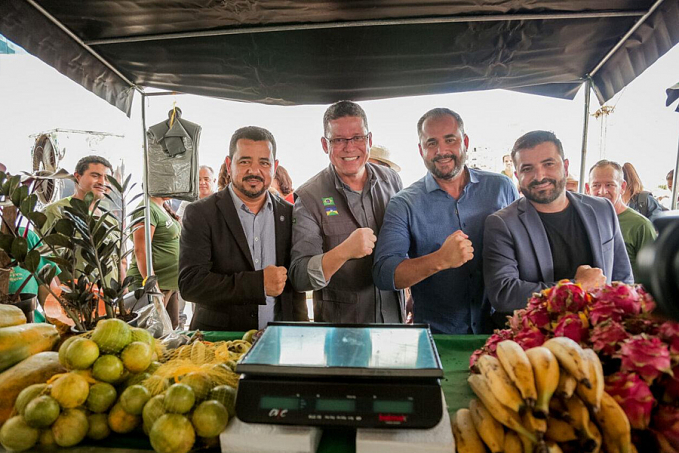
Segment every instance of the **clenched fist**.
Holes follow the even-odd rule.
[[[588,265],[582,265],[577,268],[575,278],[574,276],[575,283],[579,283],[586,292],[603,286],[606,284],[606,278],[600,268],[593,268]]]
[[[371,228],[358,228],[352,232],[350,236],[340,245],[344,250],[347,259],[357,259],[362,258],[372,253],[377,239]]]
[[[460,230],[458,230],[448,236],[438,252],[442,265],[442,269],[456,268],[461,266],[473,258],[473,252],[474,250],[471,242],[466,234]]]
[[[265,292],[267,296],[276,297],[282,293],[287,279],[287,269],[284,267],[270,265],[263,269],[264,277],[264,282]]]

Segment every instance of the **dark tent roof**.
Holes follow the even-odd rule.
[[[600,103],[608,100],[679,41],[679,0],[469,0],[447,1],[384,0],[126,0],[3,0],[0,4],[0,33],[117,107],[129,114],[134,87],[150,87],[237,100],[277,104],[329,103],[343,98],[356,100],[501,88],[571,99],[583,81],[590,76]]]

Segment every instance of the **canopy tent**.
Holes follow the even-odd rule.
[[[326,104],[341,99],[359,100],[501,88],[571,99],[583,82],[589,79],[601,104],[608,100],[679,41],[679,0],[468,0],[429,2],[409,0],[177,0],[170,2],[159,0],[3,0],[0,4],[0,33],[129,115],[134,91],[149,87],[236,100],[276,104]]]

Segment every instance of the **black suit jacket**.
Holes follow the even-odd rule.
[[[195,303],[196,307],[191,324],[191,329],[235,331],[245,331],[258,328],[258,306],[267,304],[263,280],[263,270],[256,271],[244,232],[230,192],[226,189],[188,205],[183,216],[183,225],[180,243],[179,270],[179,288],[183,298]],[[292,216],[292,205],[272,195],[276,238],[276,265],[289,268],[290,262]],[[303,321],[308,320],[304,293],[295,292],[288,281],[282,294],[275,299],[274,318],[278,321]]]

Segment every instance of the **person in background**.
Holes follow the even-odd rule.
[[[666,210],[672,209],[671,202],[672,192],[673,188],[674,170],[670,170],[666,176],[666,180],[668,189],[670,191],[670,195],[667,197],[665,201],[666,205],[662,207]],[[678,198],[679,200],[679,196],[678,194]]]
[[[469,141],[461,116],[448,108],[436,108],[425,113],[418,122],[419,152],[428,171],[424,177],[394,196],[389,203],[376,248],[373,275],[376,286],[384,290],[412,287],[414,303],[414,322],[430,323],[432,332],[449,334],[490,333],[490,308],[484,296],[481,251],[483,247],[483,224],[488,215],[508,205],[518,198],[517,189],[509,179],[499,174],[468,168],[466,164]]]
[[[578,192],[579,181],[575,179],[572,175],[569,174],[566,180],[566,190],[570,192]]]
[[[398,173],[402,168],[391,159],[391,153],[389,149],[384,146],[380,145],[373,145],[370,150],[370,156],[368,162],[378,165],[385,166],[392,169]]]
[[[228,172],[228,166],[224,162],[220,168],[220,169],[217,181],[217,187],[219,191],[223,190],[229,185],[230,181],[230,176]]]
[[[657,199],[653,196],[651,192],[644,190],[641,180],[634,166],[627,161],[622,167],[623,171],[623,177],[626,184],[626,188],[622,196],[623,203],[652,221],[664,210]]]
[[[550,131],[532,131],[517,139],[512,151],[522,192],[525,197],[488,217],[485,224],[483,260],[486,291],[494,308],[493,319],[497,327],[505,325],[506,317],[515,310],[524,308],[532,294],[554,285],[562,279],[572,279],[588,291],[614,281],[633,283],[632,272],[615,210],[609,201],[565,190],[569,162],[565,158],[561,141]]]
[[[373,249],[381,228],[388,200],[403,187],[401,180],[395,170],[368,162],[372,140],[365,111],[356,102],[340,101],[328,107],[323,118],[323,134],[320,145],[331,161],[328,166],[296,190],[296,199],[294,211],[292,261],[289,275],[297,291],[313,290],[314,321],[341,323],[399,323],[405,321],[403,293],[392,290],[383,291],[375,287],[371,274]]]
[[[507,154],[502,157],[504,167],[501,173],[509,178],[516,187],[518,191],[518,180],[516,179],[514,165],[511,158],[511,155]]]
[[[287,276],[290,259],[291,231],[293,222],[291,205],[268,192],[277,164],[276,155],[276,142],[270,131],[260,127],[248,126],[236,130],[230,139],[228,156],[224,159],[231,177],[231,183],[223,190],[191,204],[186,208],[184,226],[181,237],[179,287],[184,297],[195,302],[195,311],[191,323],[191,330],[243,331],[265,328],[270,321],[308,321],[308,315],[304,294],[295,292]]]
[[[134,278],[130,286],[132,291],[143,286],[148,275],[155,275],[158,279],[157,285],[163,295],[164,302],[174,330],[179,324],[178,284],[179,240],[181,229],[179,219],[166,202],[170,198],[150,197],[150,230],[152,261],[152,269],[147,269],[146,256],[145,227],[143,222],[133,233],[134,250],[132,262],[128,274]],[[138,218],[143,215],[143,211],[139,211],[133,218]]]
[[[650,220],[628,206],[621,199],[627,185],[623,177],[623,169],[618,163],[606,160],[600,160],[589,171],[589,182],[586,186],[587,193],[593,196],[605,198],[612,202],[619,220],[620,228],[634,275],[637,276],[636,257],[640,249],[655,240],[657,236],[656,232]]]
[[[281,196],[280,197],[292,204],[294,204],[294,199],[292,181],[286,169],[280,165],[276,169],[274,180],[273,178],[271,185],[270,190],[272,189]]]
[[[202,199],[214,193],[215,191],[216,178],[213,170],[210,166],[204,165],[199,166],[199,199]],[[183,218],[185,208],[190,202],[186,200],[183,200],[176,211],[176,215],[181,219]]]

